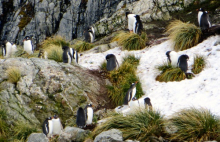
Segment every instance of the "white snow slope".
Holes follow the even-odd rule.
[[[166,41],[160,44],[151,47],[136,51],[123,51],[118,47],[114,48],[102,53],[93,53],[85,54],[80,57],[79,63],[80,65],[89,69],[98,69],[102,62],[105,61],[105,56],[110,53],[115,55],[120,64],[121,64],[123,57],[129,54],[134,54],[135,56],[140,58],[140,63],[137,69],[137,73],[136,73],[139,78],[142,85],[142,88],[145,94],[140,100],[142,100],[147,97],[151,98],[150,99],[154,109],[159,109],[164,116],[169,116],[174,113],[184,108],[193,107],[199,108],[201,107],[209,109],[213,113],[218,116],[220,116],[220,75],[220,45],[214,46],[214,44],[220,37],[218,36],[213,36],[194,47],[190,49],[178,52],[179,55],[186,54],[189,56],[188,65],[189,68],[188,73],[191,69],[195,55],[204,55],[207,60],[207,65],[203,71],[197,75],[192,79],[186,79],[182,81],[178,82],[159,82],[155,80],[156,76],[160,73],[155,67],[162,64],[167,61],[166,51],[172,50],[173,45],[171,41]]]

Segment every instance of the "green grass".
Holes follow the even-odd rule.
[[[78,52],[82,52],[90,49],[94,47],[94,45],[90,43],[83,41],[79,41],[75,43],[77,44],[74,45],[74,47]]]
[[[148,41],[146,33],[142,32],[142,34],[140,35],[132,33],[125,32],[121,32],[115,36],[112,41],[116,41],[120,44],[119,45],[123,46],[123,49],[128,50],[138,50],[142,49],[146,47],[146,42]]]
[[[139,111],[135,113],[130,115],[124,116],[120,114],[120,115],[113,116],[103,124],[102,124],[96,128],[95,129],[93,132],[93,137],[104,131],[106,131],[114,128],[119,130],[122,131],[124,140],[130,139],[134,139],[140,141],[148,141],[150,136],[155,136],[159,137],[160,136],[164,136],[163,124],[164,124],[163,120],[163,116],[157,111],[150,111],[144,110],[146,111]]]
[[[53,46],[49,47],[45,50],[48,54],[48,59],[55,60],[57,62],[63,62],[62,55],[63,57],[63,51],[61,46]]]
[[[0,108],[0,141],[5,141],[6,140],[8,135],[9,127],[7,123],[5,121],[7,118],[6,111]]]
[[[196,55],[194,58],[194,62],[192,70],[193,73],[196,74],[200,73],[204,68],[206,64],[206,58],[205,57],[200,55]]]
[[[15,67],[11,67],[7,69],[6,72],[8,79],[9,82],[13,83],[17,83],[21,77],[21,73],[19,69],[20,68]]]
[[[115,106],[122,105],[125,96],[132,83],[133,83],[140,80],[138,78],[135,74],[135,72],[139,63],[139,59],[135,58],[133,55],[129,55],[123,59],[123,61],[119,68],[110,72],[107,72],[107,76],[112,84],[112,86],[107,86],[108,92],[108,94],[112,101],[114,102]],[[143,93],[140,82],[138,82],[136,86],[136,97],[138,98],[142,96],[143,94]],[[106,69],[106,64],[104,63],[103,62],[100,68],[104,68],[105,71]]]
[[[160,72],[161,70],[160,76],[159,74],[156,78],[157,81],[163,82],[176,81],[180,81],[185,79],[186,77],[185,73],[178,67],[172,67],[169,63],[168,66],[165,62],[163,65],[158,65],[160,66],[156,67]]]
[[[23,140],[25,141],[30,134],[36,132],[38,132],[37,127],[32,125],[28,123],[21,122],[17,122],[14,127],[13,130],[13,134],[14,138],[19,140]]]
[[[174,43],[174,50],[176,51],[180,51],[188,49],[198,44],[200,38],[202,33],[199,27],[197,27],[193,24],[187,23],[185,23],[179,20],[176,20],[172,22],[168,25],[167,32],[168,35],[169,33],[169,37]]]
[[[208,110],[203,108],[199,109],[194,108],[190,108],[188,109],[184,109],[174,114],[170,120],[169,120],[173,126],[177,128],[177,130],[176,132],[172,134],[172,139],[174,139],[180,141],[204,141],[215,140],[219,141],[220,139],[220,122],[219,118],[218,118]]]

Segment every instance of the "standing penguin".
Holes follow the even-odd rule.
[[[152,110],[152,105],[149,97],[147,97],[144,99],[145,109]]]
[[[117,65],[119,66],[118,62],[114,54],[108,54],[106,57],[107,63],[107,67],[106,65],[107,71],[111,71],[115,69]]]
[[[9,41],[5,40],[4,43],[2,51],[4,57],[9,58],[7,57],[11,57],[12,51],[12,45]]]
[[[84,107],[85,115],[86,125],[88,125],[92,124],[93,116],[93,111],[92,104],[87,104],[89,105],[86,105],[85,109]]]
[[[46,118],[46,119],[43,123],[42,130],[43,128],[43,132],[47,137],[51,137],[52,135],[53,128],[53,124],[52,117],[50,117]]]
[[[126,94],[125,98],[124,99],[124,103],[122,104],[126,105],[129,105],[129,103],[131,100],[131,99],[135,97],[136,93],[136,84],[139,82],[134,82],[136,83],[132,83],[129,89]]]
[[[79,128],[84,128],[86,123],[86,120],[84,111],[82,107],[80,107],[77,112],[77,114],[76,123]]]
[[[126,17],[128,20],[128,28],[131,34],[133,32],[134,33],[141,34],[141,32],[143,29],[143,25],[140,19],[140,16],[135,14],[131,14],[130,12],[126,12]]]
[[[93,32],[95,32],[93,27],[91,25],[89,28],[88,26],[84,32],[85,40],[85,41],[91,43],[93,43],[95,38],[95,33]]]
[[[52,119],[53,125],[53,129],[52,134],[55,135],[59,135],[60,134],[62,129],[63,129],[63,127],[61,123],[60,118],[55,114],[53,118]]]
[[[174,51],[167,51],[166,54],[169,65],[170,63],[173,67],[177,67],[178,58],[178,54]]]
[[[178,59],[178,63],[177,63],[179,68],[184,72],[187,78],[188,78],[187,75],[187,73],[186,73],[188,69],[188,65],[187,61],[189,58],[189,56],[187,55],[181,55]]]
[[[72,57],[72,62],[74,59],[77,64],[78,62],[78,54],[77,50],[73,49],[75,48],[70,48],[70,53]]]
[[[38,58],[44,59],[48,59],[47,55],[48,55],[47,51],[46,51],[42,49],[40,49],[38,56]]]
[[[6,48],[5,44],[2,44],[2,56],[6,56]]]
[[[64,46],[62,47],[63,51],[63,57],[62,55],[63,60],[63,63],[71,63],[72,61],[72,56],[70,52],[70,48],[68,46]]]
[[[31,38],[28,36],[26,36],[23,41],[24,46],[23,44],[24,50],[25,51],[29,54],[33,54],[34,50],[34,49]]]
[[[200,8],[198,14],[198,22],[201,29],[201,30],[205,30],[211,27],[211,23],[209,17],[208,12],[206,11],[202,8]]]
[[[140,19],[140,17],[141,16],[137,15],[135,17],[136,20],[133,25],[133,29],[134,33],[139,34],[140,35],[143,29],[143,25]]]

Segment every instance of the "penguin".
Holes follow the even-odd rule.
[[[107,71],[111,71],[115,69],[117,65],[119,66],[118,62],[114,54],[108,54],[106,57],[107,64],[106,69],[107,67]]]
[[[30,36],[26,36],[23,41],[23,43],[24,51],[25,51],[29,54],[33,54],[34,50],[34,48],[32,44],[32,40],[31,40]]]
[[[132,99],[133,98],[135,97],[136,93],[136,84],[139,82],[134,82],[136,83],[132,83],[129,89],[126,94],[125,98],[124,99],[124,103],[122,104],[126,105],[129,105],[129,103]]]
[[[74,59],[77,64],[78,62],[78,54],[77,50],[73,49],[75,48],[70,48],[70,53],[72,57],[72,62]]]
[[[139,15],[135,15],[135,19],[137,20],[134,21],[133,28],[134,33],[139,34],[140,35],[143,29],[143,25],[140,19],[140,16]]]
[[[48,117],[48,119],[47,117],[43,123],[42,129],[44,134],[48,137],[51,137],[52,135],[53,128],[53,124],[52,117]]]
[[[134,96],[130,102],[129,101],[129,105],[131,109],[132,110],[136,110],[140,108],[140,104],[138,99],[135,97]]]
[[[6,56],[6,48],[5,44],[2,44],[2,56]]]
[[[77,112],[77,114],[76,123],[79,128],[84,128],[86,123],[86,120],[84,111],[82,107],[80,107]]]
[[[177,67],[178,58],[178,54],[174,51],[167,51],[166,54],[168,62],[169,65],[170,63],[173,67]]]
[[[63,60],[63,63],[71,63],[72,61],[72,56],[70,52],[70,48],[68,46],[64,46],[62,47],[63,51],[63,57],[62,55]]]
[[[52,134],[55,135],[59,135],[61,132],[63,128],[62,124],[61,123],[60,118],[55,114],[52,119],[53,124],[53,128],[52,131],[53,129]]]
[[[186,74],[186,78],[187,77],[187,73],[186,73],[188,69],[188,65],[187,61],[189,58],[189,56],[184,54],[185,55],[181,55],[178,59],[178,63],[177,63],[179,68]]]
[[[87,28],[84,32],[85,40],[86,42],[93,43],[95,38],[95,33],[93,32],[95,32],[93,27],[89,26],[91,27],[87,27]]]
[[[147,97],[144,99],[145,109],[152,110],[152,105],[149,97]]]
[[[140,16],[135,14],[131,14],[130,12],[126,12],[126,17],[128,20],[128,28],[131,34],[132,32],[137,34],[141,34],[141,33],[143,29],[143,25],[140,19]]]
[[[92,104],[90,104],[86,105],[86,107],[84,109],[85,115],[86,125],[91,125],[92,124],[93,116],[93,111]]]
[[[48,59],[47,55],[48,55],[47,51],[45,51],[42,49],[40,49],[38,56],[38,58],[44,59]]]
[[[128,28],[130,32],[130,33],[135,32],[133,30],[135,26],[133,25],[136,21],[136,17],[135,16],[137,15],[133,14],[129,13],[131,12],[126,12],[126,17],[128,20]]]
[[[206,11],[202,8],[201,8],[197,11],[199,11],[198,14],[198,19],[199,27],[202,29],[200,30],[205,30],[211,27],[211,23],[209,17],[208,12]]]
[[[7,58],[10,57],[11,57],[12,51],[12,45],[9,41],[5,40],[4,43],[2,50],[3,56]]]

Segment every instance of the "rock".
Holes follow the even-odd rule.
[[[0,60],[1,64],[0,69],[0,103],[2,108],[5,109],[8,117],[7,122],[10,124],[19,121],[23,121],[27,123],[31,123],[39,125],[48,117],[57,114],[61,119],[63,124],[69,119],[68,123],[71,123],[75,118],[76,112],[79,106],[85,107],[88,102],[92,102],[95,110],[100,105],[107,104],[109,100],[105,99],[106,97],[107,91],[105,86],[106,80],[101,78],[99,73],[93,72],[77,65],[58,63],[52,60],[48,60],[36,58],[27,59],[23,58],[8,58],[10,59]],[[7,81],[6,70],[12,67],[17,67],[21,73],[21,77],[18,82],[14,84]]]
[[[73,127],[66,127],[60,135],[58,139],[58,142],[79,142],[84,141],[86,137],[87,137],[90,132],[79,128]]]
[[[41,133],[33,133],[27,138],[27,142],[49,142],[49,140],[46,136],[45,134]]]
[[[139,142],[141,141],[133,140],[127,140],[124,142]]]
[[[121,142],[123,141],[122,132],[120,130],[114,129],[110,129],[112,130],[105,131],[96,136],[95,140],[93,141],[96,142]]]

